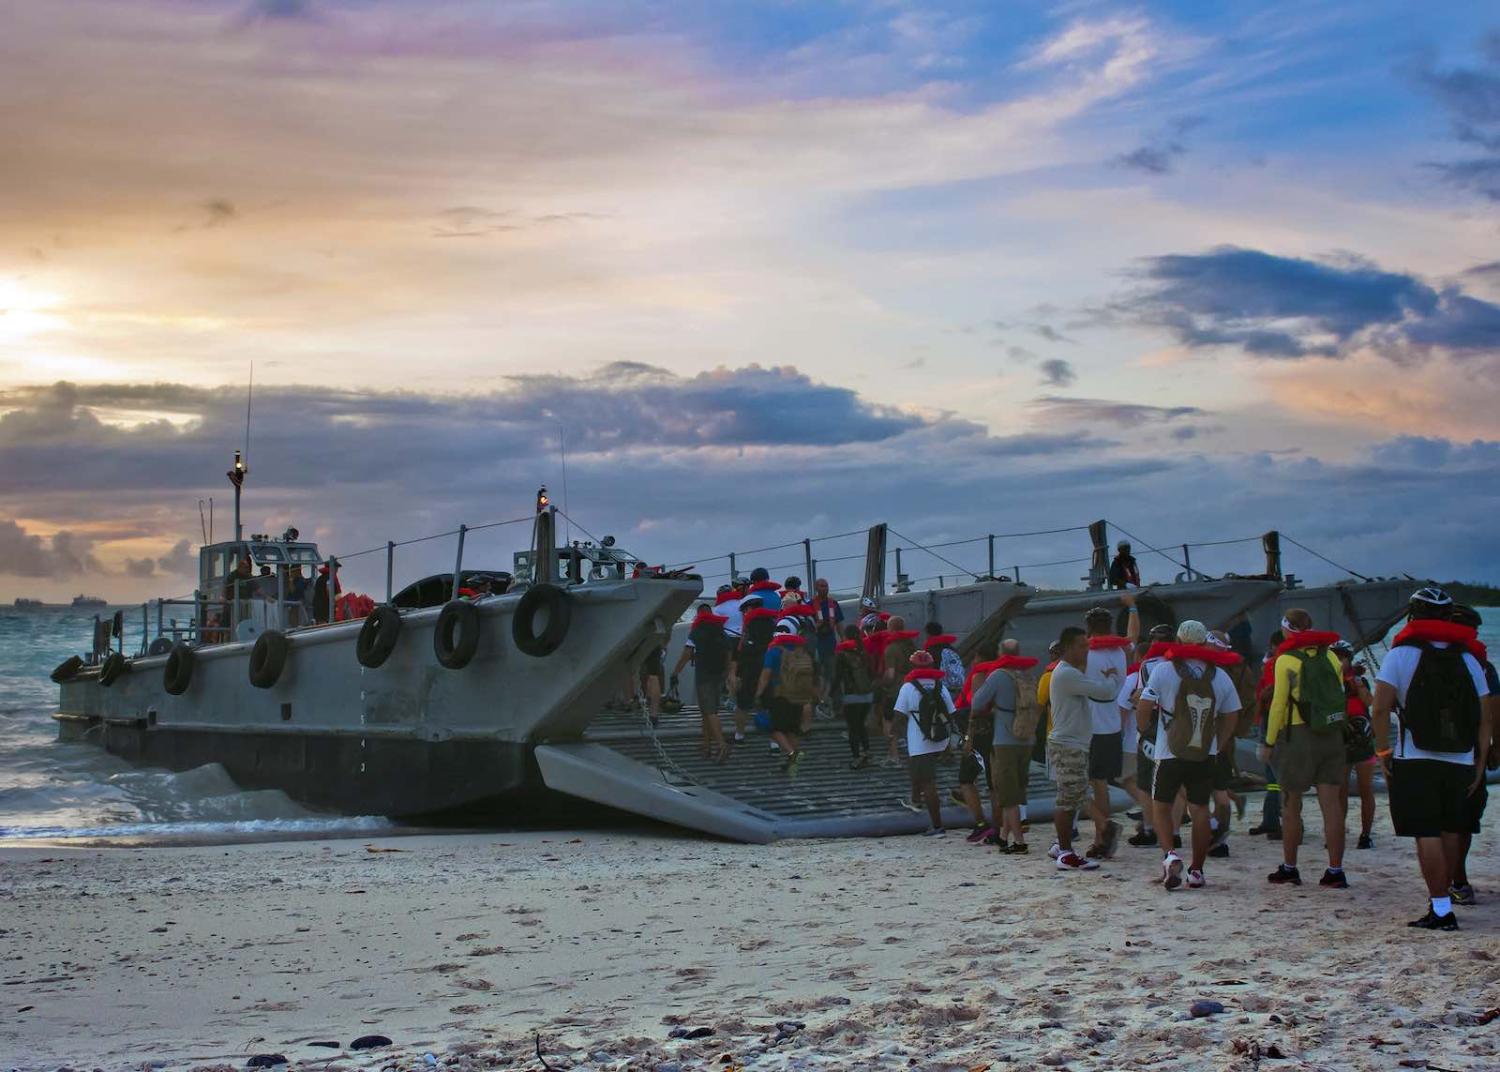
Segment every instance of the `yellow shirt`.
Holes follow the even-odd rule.
[[[1050,734],[1052,726],[1050,703],[1050,686],[1052,671],[1049,667],[1040,677],[1037,688],[1037,698],[1039,706],[1047,713],[1046,726],[1046,732]]]
[[[1266,733],[1266,745],[1274,745],[1278,737],[1288,725],[1305,725],[1295,703],[1300,697],[1300,670],[1301,662],[1292,651],[1278,657],[1275,664],[1273,694],[1268,715]],[[1325,655],[1337,676],[1341,679],[1343,674],[1342,664],[1337,655],[1330,651],[1325,651]],[[1307,655],[1316,655],[1317,647],[1305,647],[1298,650]]]

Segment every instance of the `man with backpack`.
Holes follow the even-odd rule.
[[[1303,609],[1287,609],[1281,622],[1285,637],[1273,663],[1273,691],[1260,758],[1273,763],[1278,774],[1282,801],[1283,863],[1267,877],[1272,884],[1302,885],[1296,859],[1303,835],[1302,806],[1305,792],[1314,789],[1323,820],[1329,864],[1318,884],[1328,888],[1347,889],[1349,884],[1342,868],[1346,840],[1345,817],[1339,793],[1345,778],[1345,731],[1347,708],[1341,663],[1331,647],[1341,639],[1336,633],[1313,630],[1311,615]]]
[[[957,639],[955,635],[945,633],[941,624],[931,620],[924,628],[925,638],[922,647],[933,656],[935,666],[944,672],[944,682],[951,695],[957,696],[964,684],[966,677],[963,661],[956,648]]]
[[[943,672],[934,667],[931,655],[925,651],[916,651],[910,657],[911,670],[905,675],[892,709],[907,720],[907,741],[913,802],[920,797],[926,808],[930,823],[926,836],[944,836],[937,785],[937,758],[948,749],[955,704],[943,680]]]
[[[1095,607],[1085,615],[1085,624],[1090,644],[1084,673],[1092,682],[1112,684],[1114,693],[1107,702],[1091,702],[1092,720],[1088,775],[1096,806],[1102,811],[1109,811],[1109,785],[1123,775],[1123,723],[1117,702],[1118,694],[1127,675],[1130,652],[1139,634],[1139,616],[1134,593],[1125,593],[1120,600],[1127,609],[1128,636],[1120,637],[1112,634],[1113,616],[1107,608]],[[1086,854],[1092,859],[1103,855],[1104,847],[1097,839]]]
[[[1169,891],[1183,884],[1183,862],[1174,847],[1177,834],[1175,802],[1182,792],[1192,819],[1192,850],[1185,883],[1190,890],[1204,887],[1203,867],[1213,838],[1209,812],[1220,750],[1231,746],[1241,699],[1226,669],[1242,661],[1238,655],[1207,644],[1208,632],[1202,623],[1190,620],[1180,623],[1174,641],[1150,670],[1136,708],[1137,724],[1144,736],[1154,723],[1152,803],[1156,833],[1163,849],[1162,884]]]
[[[800,741],[803,707],[816,698],[816,670],[812,654],[807,650],[806,639],[790,628],[781,625],[769,644],[757,685],[756,694],[762,707],[770,712],[772,739],[783,753],[783,771],[789,777],[795,777],[801,758]]]
[[[720,764],[727,759],[729,749],[724,737],[719,718],[720,699],[732,664],[732,645],[725,631],[726,617],[716,613],[705,604],[701,607],[692,622],[680,657],[671,677],[671,685],[675,691],[680,673],[691,660],[694,667],[694,687],[701,718],[703,755]]]
[[[868,718],[873,699],[874,679],[859,627],[853,624],[844,628],[844,639],[836,645],[833,663],[833,693],[839,697],[846,726],[851,754],[850,769],[861,769],[869,765],[870,754]]]
[[[1002,643],[1001,654],[995,661],[976,666],[987,674],[983,683],[973,692],[970,715],[971,727],[977,719],[987,721],[990,727],[991,746],[989,751],[992,801],[1000,851],[1006,854],[1024,854],[1029,851],[1022,826],[1021,807],[1026,804],[1032,752],[1042,713],[1035,682],[1024,674],[1038,665],[1038,660],[1021,656],[1018,640],[1008,639]]]
[[[1430,905],[1426,915],[1407,924],[1419,930],[1458,930],[1451,891],[1462,835],[1474,829],[1468,800],[1484,781],[1486,748],[1491,739],[1490,711],[1483,700],[1492,693],[1480,663],[1485,653],[1473,626],[1452,621],[1453,600],[1436,586],[1420,589],[1409,600],[1409,624],[1396,636],[1376,678],[1373,719],[1376,743],[1392,742],[1376,754],[1385,762],[1392,821],[1396,836],[1415,838],[1419,865],[1429,891]],[[1394,738],[1389,737],[1393,710],[1397,716]]]
[[[745,721],[756,708],[756,701],[759,694],[757,687],[781,609],[780,586],[769,580],[768,570],[757,568],[750,575],[750,583],[739,603],[741,634],[737,655],[738,687],[736,698],[736,743],[742,742]],[[777,749],[773,742],[772,751]]]
[[[914,641],[918,634],[915,630],[906,630],[904,618],[894,614],[888,620],[880,651],[882,671],[881,676],[882,685],[881,692],[886,702],[891,703],[904,684],[906,676],[912,665],[911,658],[916,649]],[[896,733],[903,716],[892,706],[886,713],[886,731],[889,747],[887,764],[894,767],[900,764]],[[912,801],[917,800],[914,791]]]

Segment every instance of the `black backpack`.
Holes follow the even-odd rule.
[[[1464,657],[1464,649],[1457,646],[1442,648],[1418,642],[1421,653],[1400,712],[1401,725],[1417,747],[1425,751],[1448,753],[1465,753],[1475,748],[1481,712],[1480,699]]]
[[[746,657],[762,657],[769,649],[770,643],[775,634],[776,616],[762,614],[746,620],[744,624],[742,651]]]
[[[951,734],[951,724],[940,684],[934,683],[930,689],[926,688],[919,684],[915,686],[920,694],[919,706],[915,716],[919,732],[928,741],[947,741]]]

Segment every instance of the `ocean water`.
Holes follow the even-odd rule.
[[[0,843],[22,839],[115,838],[222,840],[269,840],[319,835],[342,836],[395,831],[398,825],[379,817],[342,817],[310,812],[279,791],[242,791],[217,764],[184,772],[136,768],[89,744],[58,742],[53,716],[58,692],[48,675],[61,660],[88,647],[94,612],[57,608],[18,610],[0,606]],[[1492,651],[1500,651],[1500,608],[1480,608],[1486,618],[1480,634]],[[137,649],[141,624],[127,613],[126,651]]]
[[[48,608],[21,610],[0,607],[0,841],[93,837],[214,840],[267,839],[388,831],[396,827],[384,818],[328,816],[305,809],[279,791],[246,791],[238,788],[221,767],[214,765],[183,772],[136,768],[94,746],[56,741],[57,686],[47,676],[62,659],[89,648],[95,611]],[[139,642],[140,622],[128,622],[126,651],[133,651]]]

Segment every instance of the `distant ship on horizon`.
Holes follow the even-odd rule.
[[[108,606],[107,601],[99,597],[80,594],[73,598],[71,605],[74,609],[83,609],[102,608]]]
[[[43,600],[23,597],[17,597],[14,601],[14,607],[18,609],[25,609],[43,607]]]

